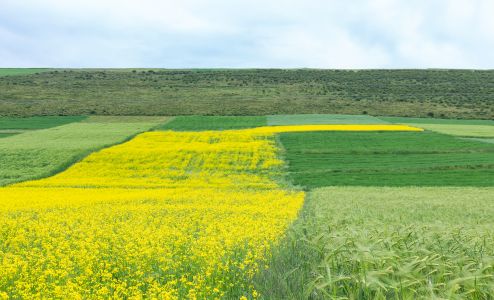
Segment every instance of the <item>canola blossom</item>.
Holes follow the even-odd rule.
[[[303,202],[304,193],[284,189],[275,179],[280,176],[281,161],[276,157],[276,146],[272,135],[238,131],[219,132],[152,132],[141,134],[129,142],[94,153],[60,174],[44,179],[23,183],[0,189],[0,225],[1,230],[0,251],[0,298],[124,298],[203,299],[225,298],[235,294],[255,299],[257,295],[250,282],[255,273],[264,266],[263,261],[272,243],[276,242],[296,216]]]
[[[251,279],[264,265],[271,246],[276,243],[296,216],[303,203],[304,193],[288,189],[280,183],[283,162],[278,159],[274,134],[280,132],[331,130],[385,130],[416,131],[421,129],[399,125],[302,125],[298,126],[276,126],[239,130],[192,132],[146,132],[125,143],[95,152],[63,172],[51,177],[17,184],[0,189],[0,298],[56,298],[69,299],[102,298],[216,299],[233,297],[256,298],[258,294],[251,284]]]

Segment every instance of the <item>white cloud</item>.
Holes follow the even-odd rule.
[[[139,1],[121,0],[23,0],[0,0],[0,66],[108,67],[141,66],[168,67],[299,67],[344,68],[456,67],[467,68],[494,68],[494,19],[490,17],[494,9],[494,0],[419,0],[415,1],[395,0],[356,0],[350,1],[326,0],[229,0],[189,0],[175,1],[143,0]]]

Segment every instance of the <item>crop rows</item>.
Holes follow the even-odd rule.
[[[285,157],[289,165],[289,175],[295,184],[307,187],[315,187],[341,185],[362,186],[492,186],[494,182],[494,148],[492,144],[458,138],[446,135],[429,132],[371,132],[367,133],[351,132],[303,132],[301,133],[285,133],[281,134],[280,140],[286,150]]]

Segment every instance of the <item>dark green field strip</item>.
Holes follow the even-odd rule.
[[[308,188],[345,185],[357,186],[494,186],[494,145],[430,132],[307,132],[303,133],[285,133],[280,135],[280,140],[286,150],[285,158],[288,163],[289,178],[294,184],[304,186]]]
[[[271,250],[273,254],[268,262],[269,268],[260,272],[256,279],[256,287],[264,299],[477,299],[491,299],[494,292],[492,273],[494,258],[494,188],[436,187],[432,188],[402,187],[387,188],[379,187],[333,187],[317,189],[309,193],[299,217],[288,231],[284,240]]]
[[[0,130],[3,129],[45,129],[58,126],[75,122],[79,122],[87,118],[84,116],[40,116],[38,117],[27,117],[23,118],[9,117],[0,117]]]
[[[436,186],[474,186],[485,187],[494,186],[494,166],[484,167],[477,166],[470,168],[466,166],[463,168],[458,167],[452,168],[442,168],[437,170],[423,169],[418,168],[414,169],[399,169],[395,170],[385,169],[381,170],[327,171],[296,173],[290,173],[288,177],[292,182],[310,189],[327,186],[394,186],[398,187],[417,186],[431,187]]]
[[[8,137],[14,135],[18,133],[4,133],[0,132],[0,138]]]
[[[257,127],[266,125],[266,117],[262,116],[237,116],[233,117],[229,116],[178,116],[169,122],[155,129],[162,130],[191,131],[219,130],[238,129]]]
[[[297,115],[271,115],[267,117],[268,125],[296,125],[319,124],[387,124],[388,122],[378,119],[378,118],[366,115],[349,115],[327,114],[299,114]]]
[[[403,124],[440,124],[463,125],[494,125],[494,120],[475,120],[453,119],[449,119],[427,118],[421,118],[399,117],[377,117],[382,120],[390,123]]]
[[[283,144],[293,152],[316,153],[357,153],[366,152],[389,153],[409,153],[420,152],[431,153],[456,152],[461,150],[468,151],[491,151],[493,146],[458,138],[432,132],[299,132],[297,133],[286,133],[280,134]]]
[[[483,166],[483,168],[494,168],[494,151],[486,153],[470,153],[466,152],[458,153],[436,154],[426,154],[422,153],[416,154],[372,154],[372,160],[369,160],[369,153],[353,154],[318,154],[309,156],[304,154],[289,154],[285,157],[290,161],[290,169],[292,173],[301,172],[317,172],[320,170],[326,171],[341,172],[357,170],[365,171],[366,170],[381,170],[386,169],[405,170],[411,168],[417,171],[438,168],[453,168],[457,167],[462,168],[466,166]],[[305,169],[305,165],[313,165],[310,171]]]
[[[37,74],[37,73],[50,71],[52,69],[44,68],[0,68],[0,76],[9,76],[22,75]]]

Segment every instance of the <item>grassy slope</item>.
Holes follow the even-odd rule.
[[[127,123],[123,122],[99,123],[74,123],[53,128],[28,132],[0,139],[0,180],[0,186],[21,181],[48,176],[62,170],[91,152],[123,141],[140,132],[145,131],[159,124],[156,120],[148,122],[141,122]]]
[[[494,185],[494,146],[491,144],[467,140],[430,132],[375,132],[371,133],[351,132],[305,132],[280,134],[280,140],[286,150],[285,157],[289,165],[289,176],[295,184],[311,188],[331,185],[370,186],[374,185],[381,186],[490,186]]]
[[[285,241],[274,252],[270,267],[257,278],[257,287],[265,299],[325,299],[343,297],[347,299],[429,299],[435,296],[445,299],[489,299],[494,293],[492,278],[494,259],[494,204],[492,200],[493,188],[387,188],[365,187],[335,187],[318,189],[309,194],[302,214],[288,233]]]
[[[86,115],[90,114],[123,115],[261,115],[274,114],[329,113],[362,114],[366,112],[372,115],[425,116],[431,113],[437,116],[485,119],[494,117],[494,71],[446,70],[347,70],[257,70],[253,69],[233,70],[137,70],[122,69],[118,70],[54,70],[31,75],[0,77],[0,115]]]
[[[271,115],[267,117],[268,125],[296,125],[319,124],[386,124],[387,122],[371,116],[365,115],[346,115],[324,114],[300,114],[296,115]]]
[[[0,130],[7,129],[45,129],[58,126],[75,122],[79,122],[87,118],[84,116],[44,116],[42,117],[28,117],[24,118],[8,117],[0,117]]]
[[[42,72],[46,72],[50,70],[51,69],[43,68],[0,68],[0,76],[4,76],[21,75],[25,75],[34,74]]]
[[[162,130],[191,131],[216,130],[238,129],[262,126],[266,125],[266,117],[262,116],[240,116],[236,117],[222,116],[180,116],[163,125],[156,128]]]

